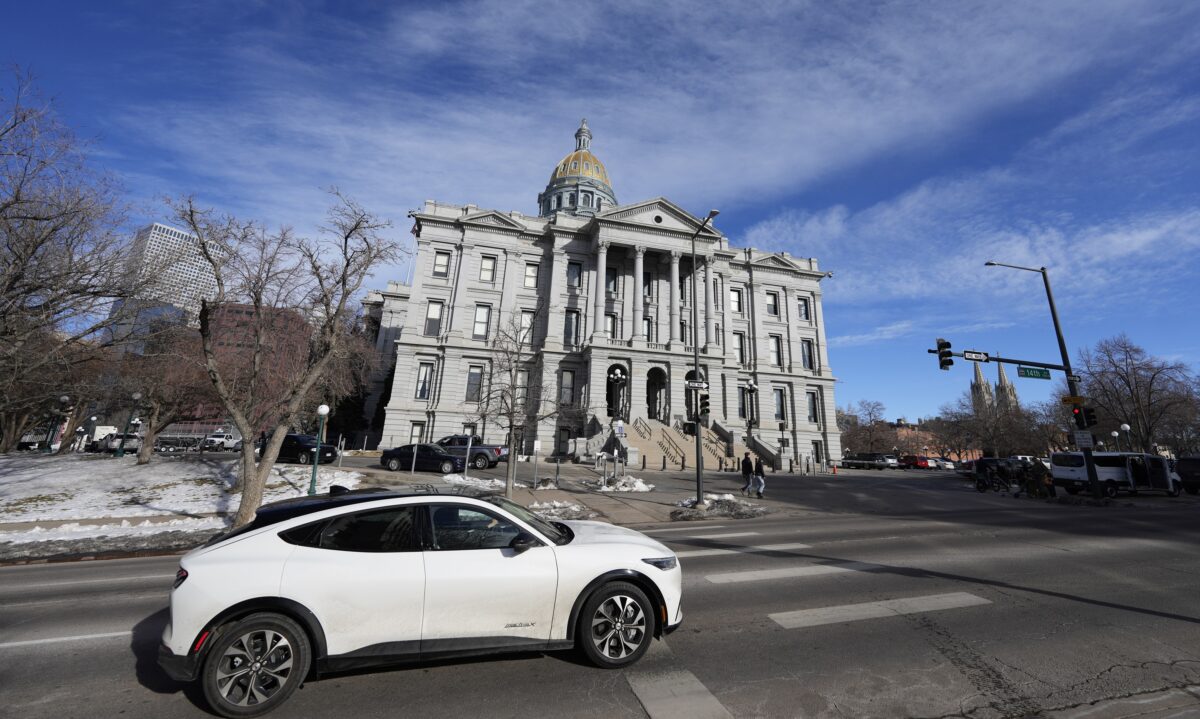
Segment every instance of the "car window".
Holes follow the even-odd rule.
[[[314,539],[317,547],[330,550],[364,552],[402,552],[419,550],[419,544],[415,536],[415,509],[411,507],[395,507],[386,509],[343,515],[327,521]],[[305,535],[299,531],[294,537],[300,538]]]
[[[519,528],[512,523],[484,511],[463,506],[443,505],[432,507],[432,521],[435,549],[446,551],[507,548],[520,532]]]
[[[1053,465],[1063,467],[1082,467],[1085,463],[1082,455],[1068,454],[1053,454],[1051,460]]]

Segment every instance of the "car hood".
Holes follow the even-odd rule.
[[[574,520],[561,522],[571,528],[575,536],[571,544],[630,544],[639,545],[653,551],[655,556],[669,556],[675,553],[659,542],[637,531],[603,522]]]

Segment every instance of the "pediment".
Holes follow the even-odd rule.
[[[772,269],[794,271],[802,271],[802,268],[789,260],[779,255],[771,254],[753,261],[752,266],[756,268]]]
[[[639,225],[655,229],[691,233],[704,222],[702,217],[698,219],[670,201],[660,197],[631,205],[618,206],[598,214],[596,219],[618,221],[624,223]],[[706,226],[700,237],[715,238],[719,236],[718,232]]]
[[[464,216],[461,220],[462,223],[481,225],[487,225],[520,231],[526,229],[525,226],[508,216],[494,211],[485,211],[476,214]]]

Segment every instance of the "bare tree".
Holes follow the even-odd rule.
[[[217,295],[202,302],[199,320],[205,370],[233,423],[247,440],[261,432],[270,434],[257,466],[253,441],[243,442],[239,483],[242,495],[234,523],[238,527],[251,521],[262,500],[263,488],[290,425],[335,365],[349,350],[347,338],[354,333],[354,315],[361,286],[375,266],[395,261],[401,245],[381,233],[391,225],[334,190],[335,203],[329,211],[319,240],[298,238],[289,227],[271,233],[257,223],[216,216],[188,198],[175,204],[176,218],[199,239],[199,249],[216,276]]]
[[[1172,416],[1185,413],[1187,406],[1195,400],[1192,391],[1193,379],[1183,363],[1166,361],[1149,355],[1125,335],[1121,334],[1113,338],[1102,340],[1093,349],[1080,352],[1078,373],[1083,376],[1083,390],[1088,399],[1108,420],[1102,427],[1127,423],[1131,426],[1131,441],[1142,451],[1149,451],[1156,442],[1157,436]]]
[[[0,417],[6,444],[15,433],[17,419],[60,394],[54,380],[69,366],[84,361],[111,340],[105,331],[121,320],[121,313],[111,311],[114,303],[136,292],[122,272],[126,241],[119,231],[123,216],[113,181],[89,168],[81,144],[32,91],[30,78],[18,74],[11,90],[0,89]]]
[[[859,451],[875,452],[878,445],[882,448],[886,435],[893,430],[884,419],[886,408],[881,402],[870,400],[860,400],[856,406],[843,409],[839,426],[843,432],[843,446],[852,448]],[[847,427],[840,427],[843,422]]]

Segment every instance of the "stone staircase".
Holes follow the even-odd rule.
[[[654,421],[636,419],[627,426],[626,437],[630,444],[637,447],[647,469],[661,469],[664,465],[668,469],[678,469],[684,466],[694,467],[694,438],[670,426]],[[726,457],[726,442],[712,429],[702,427],[701,444],[705,468],[709,470],[737,471],[737,463],[748,449],[739,440],[734,443],[734,457]],[[757,456],[751,451],[752,458]]]

